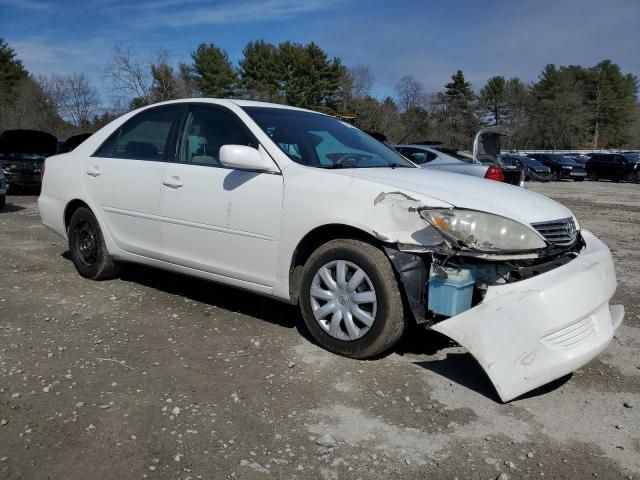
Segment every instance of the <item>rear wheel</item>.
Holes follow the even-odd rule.
[[[631,172],[626,175],[626,181],[629,183],[640,183],[640,173],[638,172]]]
[[[118,274],[119,266],[109,254],[104,241],[98,221],[89,208],[81,207],[76,210],[72,216],[68,231],[70,253],[75,267],[82,277],[94,280],[100,280],[112,278]]]
[[[324,348],[335,353],[354,358],[367,358],[381,353],[391,348],[401,337],[405,329],[405,322],[402,298],[391,263],[381,250],[370,244],[361,241],[344,239],[330,241],[316,250],[307,261],[303,271],[300,294],[300,305],[305,324],[316,341]]]

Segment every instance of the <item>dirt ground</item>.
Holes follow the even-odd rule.
[[[417,332],[390,354],[372,361],[349,360],[325,352],[309,341],[300,327],[297,309],[268,299],[218,285],[146,268],[128,267],[117,281],[93,282],[80,278],[68,257],[65,241],[41,226],[34,195],[9,196],[0,221],[0,477],[12,479],[132,479],[139,478],[206,479],[375,479],[638,478],[640,474],[640,297],[640,189],[638,185],[566,182],[526,185],[572,208],[583,226],[599,235],[610,247],[616,259],[619,287],[613,302],[625,304],[626,319],[606,353],[571,376],[507,404],[501,404],[482,370],[464,350],[429,332]]]

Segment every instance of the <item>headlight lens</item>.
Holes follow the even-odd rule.
[[[420,212],[422,217],[448,237],[456,240],[466,247],[488,252],[509,252],[537,250],[545,247],[546,243],[534,230],[516,221],[500,216],[479,211],[455,209],[426,209]]]

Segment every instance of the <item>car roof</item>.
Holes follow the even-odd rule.
[[[141,108],[140,110],[155,106],[188,103],[206,103],[216,105],[229,106],[233,105],[241,107],[250,107],[273,108],[300,111],[325,115],[324,113],[306,109],[273,103],[238,99],[228,99],[204,97],[192,97],[156,103]]]

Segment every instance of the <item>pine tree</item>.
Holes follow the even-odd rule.
[[[444,113],[443,124],[441,127],[447,137],[446,140],[451,146],[463,149],[470,149],[474,137],[479,126],[479,122],[475,114],[476,104],[476,97],[471,87],[471,83],[467,82],[462,71],[458,70],[451,78],[451,81],[445,85],[445,91],[441,98],[445,106]]]
[[[631,136],[631,125],[634,119],[635,101],[638,90],[637,78],[630,74],[625,75],[621,73],[619,66],[608,60],[604,60],[588,70],[584,75],[586,84],[585,88],[586,100],[591,110],[592,120],[592,144],[593,148],[610,145],[617,146],[625,144]]]
[[[481,90],[479,99],[481,107],[492,117],[492,123],[495,125],[502,125],[507,115],[507,101],[506,82],[504,76],[494,76],[487,81],[485,85]]]
[[[13,90],[19,80],[27,76],[27,73],[22,64],[16,57],[16,53],[3,38],[0,38],[0,100],[6,100],[10,98]]]
[[[239,72],[240,82],[245,94],[248,98],[271,102],[280,100],[280,93],[282,74],[279,68],[280,64],[278,57],[278,49],[273,45],[262,40],[248,42],[242,52],[244,57],[239,63]]]
[[[201,43],[191,55],[193,62],[190,68],[190,75],[196,86],[203,96],[222,98],[233,97],[236,95],[238,82],[237,73],[229,60],[227,52],[219,48],[213,44],[208,44]]]

